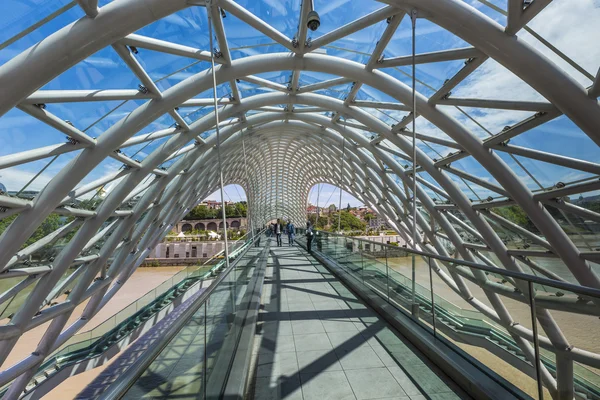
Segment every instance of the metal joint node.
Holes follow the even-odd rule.
[[[80,143],[79,141],[69,136],[66,136],[67,142],[68,143],[72,145],[75,145]]]
[[[144,85],[140,84],[138,86],[138,91],[143,94],[147,94],[149,92],[148,87],[147,89]]]
[[[43,110],[46,109],[46,104],[42,103],[38,103],[34,104],[34,106],[39,108]]]

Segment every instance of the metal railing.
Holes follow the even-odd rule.
[[[184,382],[179,374],[165,378],[167,382],[176,381],[182,387],[178,395],[191,395],[195,398],[220,398],[229,375],[218,369],[217,365],[228,364],[235,354],[235,338],[241,334],[241,327],[234,322],[236,313],[246,307],[243,303],[247,293],[255,283],[255,271],[261,262],[266,263],[265,249],[269,248],[266,240],[261,248],[245,246],[243,253],[235,260],[216,278],[208,289],[200,296],[162,333],[160,338],[147,349],[139,359],[120,375],[118,379],[102,393],[100,399],[139,398],[140,393],[157,389],[154,385],[159,385],[164,382],[151,379],[144,379],[145,375],[152,376],[155,368],[164,370],[167,364],[174,366],[181,361],[189,367],[190,362],[194,364],[193,370],[197,372],[184,375],[189,378],[189,382]],[[254,237],[249,243],[259,243],[260,235]],[[182,353],[176,349],[184,345],[188,349]],[[187,386],[190,393],[185,392]]]
[[[472,358],[479,361],[508,381],[517,382],[520,389],[538,399],[557,397],[559,392],[571,391],[574,396],[581,399],[600,399],[600,296],[600,290],[588,287],[488,266],[402,247],[315,230],[312,243],[312,249],[333,260],[383,299],[430,330],[435,337],[451,342]],[[545,318],[550,312],[571,347],[566,349],[557,347],[555,341],[543,336]],[[499,295],[512,319],[501,318],[494,310],[492,302]],[[411,280],[413,257],[416,271],[416,281]],[[305,243],[304,230],[299,230],[298,241]],[[457,276],[462,279],[453,280],[449,276]],[[454,282],[462,282],[462,288]]]
[[[125,337],[145,321],[167,306],[189,288],[193,283],[213,278],[219,274],[225,268],[225,262],[222,257],[223,249],[201,265],[191,266],[185,268],[99,324],[91,329],[73,336],[48,356],[30,382],[27,391],[31,391],[42,382],[68,364],[97,356],[107,346]],[[230,243],[229,247],[234,250],[230,253],[230,259],[234,260],[247,249],[254,240],[246,234],[234,242]],[[215,260],[219,260],[216,264],[212,264]]]

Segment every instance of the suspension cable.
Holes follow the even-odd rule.
[[[315,228],[317,227],[319,219],[320,213],[319,202],[321,189],[322,187],[322,183],[318,183],[317,200],[317,212],[315,224]],[[320,143],[320,156],[321,162],[323,159],[323,135],[321,132]]]
[[[253,220],[254,214],[250,213],[250,209],[249,198],[248,193],[250,193],[252,189],[251,187],[248,170],[246,153],[245,146],[244,130],[242,130],[241,133],[242,145],[243,151],[244,165],[248,192],[246,196],[247,198],[246,213],[247,221],[249,222],[249,226],[252,233],[251,232],[252,241],[254,238],[254,227]]]
[[[341,233],[341,209],[342,195],[342,191],[344,172],[344,166],[345,148],[346,126],[346,119],[344,116],[344,133],[342,143],[342,155],[340,161],[340,182],[339,186],[340,192],[339,198],[338,215],[338,233]]]
[[[417,251],[417,225],[416,221],[417,209],[417,189],[416,166],[417,161],[416,156],[417,154],[416,141],[416,61],[415,57],[416,51],[416,28],[417,10],[413,9],[411,12],[412,32],[412,115],[412,147],[412,172],[413,184],[412,191],[413,198],[412,221],[413,225],[412,240],[413,249]],[[418,309],[415,303],[416,277],[416,261],[414,253],[412,256],[412,271],[411,306],[413,315],[417,314]]]
[[[213,99],[214,105],[216,144],[217,155],[219,172],[220,188],[221,201],[224,238],[224,251],[226,267],[227,269],[229,266],[229,252],[228,245],[226,213],[224,191],[223,174],[220,147],[220,138],[219,117],[216,85],[215,62],[214,63],[215,52],[213,42],[213,35],[212,20],[210,10],[207,10],[208,23],[209,29],[210,51],[211,55],[211,68],[213,83]]]

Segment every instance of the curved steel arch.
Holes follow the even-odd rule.
[[[19,395],[44,357],[78,331],[118,290],[161,237],[201,199],[218,187],[213,134],[204,141],[199,135],[214,128],[213,112],[188,125],[175,108],[194,101],[195,96],[212,87],[211,71],[205,70],[161,93],[136,61],[123,47],[130,42],[168,53],[209,61],[208,52],[128,34],[190,5],[185,0],[117,0],[64,28],[0,67],[0,85],[11,94],[0,99],[0,116],[16,105],[45,122],[50,121],[77,139],[75,144],[55,146],[0,158],[0,169],[53,155],[82,150],[31,202],[0,195],[0,206],[8,208],[0,217],[18,216],[0,238],[0,268],[6,272],[47,244],[74,231],[74,236],[40,276],[30,273],[28,284],[37,283],[8,325],[0,326],[0,360],[4,362],[20,335],[48,321],[53,321],[33,354],[0,373],[0,384],[17,378],[7,394],[10,399]],[[520,272],[528,264],[503,243],[488,214],[480,213],[453,180],[448,165],[440,165],[419,148],[415,161],[436,183],[420,180],[417,187],[417,222],[404,213],[415,206],[395,179],[411,187],[413,176],[398,161],[398,157],[411,161],[412,145],[399,130],[368,113],[357,103],[297,91],[299,71],[325,72],[373,88],[399,101],[392,106],[406,110],[413,94],[402,82],[376,69],[376,58],[362,64],[310,52],[340,37],[353,33],[367,22],[361,21],[317,39],[313,47],[292,47],[292,41],[229,0],[206,2],[215,26],[222,24],[215,7],[222,7],[292,51],[232,60],[222,28],[216,30],[224,56],[215,72],[218,84],[230,82],[233,92],[239,94],[235,79],[261,80],[253,75],[271,71],[294,71],[290,91],[276,83],[262,82],[278,92],[236,99],[219,110],[222,120],[241,116],[240,121],[221,128],[223,152],[228,158],[222,167],[227,182],[242,184],[249,198],[251,219],[258,224],[276,216],[287,216],[301,223],[309,188],[317,182],[329,182],[350,192],[385,216],[408,241],[415,228],[423,240],[409,245],[448,256],[439,234],[431,230],[428,221],[434,220],[461,259],[494,263],[477,250],[466,246],[458,231],[472,231],[487,251],[494,253],[502,267]],[[396,16],[384,42],[394,33],[404,12],[413,10],[474,45],[477,51],[498,61],[552,102],[543,106],[550,117],[564,113],[596,143],[600,143],[600,106],[587,90],[515,35],[527,15],[510,16],[507,30],[460,0],[386,0],[391,6],[377,14]],[[44,101],[84,101],[85,94],[72,93],[67,96],[35,90],[78,62],[110,44],[149,88],[148,101],[94,139],[30,105]],[[521,207],[542,233],[520,232],[562,260],[579,283],[600,288],[600,281],[583,254],[534,194],[489,146],[437,106],[438,100],[417,93],[417,112],[455,141],[449,144],[478,161],[498,183],[487,185]],[[500,298],[511,293],[491,290],[487,277],[479,271],[466,271],[436,264],[436,271],[442,280],[474,307],[506,328],[532,361],[531,331],[516,325]],[[548,338],[542,338],[542,345],[557,354],[558,382],[544,369],[544,382],[555,397],[572,397],[572,358],[598,367],[598,356],[572,347],[546,309],[538,309],[538,319]],[[29,247],[20,247],[52,212],[79,218]],[[110,182],[118,182],[96,210],[82,210],[64,205]],[[110,156],[126,163],[128,169],[77,187],[90,171]],[[167,140],[140,163],[113,152],[125,147],[149,142],[157,137]],[[66,284],[59,282],[63,273],[74,263],[81,265],[71,293],[63,303],[48,306]],[[533,157],[593,172],[600,171],[599,164],[538,153]],[[179,123],[176,127],[144,135],[134,135],[167,112]],[[430,198],[431,189],[450,200],[462,219],[448,213]],[[465,282],[467,276],[483,288],[491,307],[473,296]],[[65,329],[65,325],[75,307],[90,298],[81,318]],[[264,112],[280,104],[311,106],[314,110]],[[352,126],[357,123],[379,136],[371,141]],[[322,115],[323,110],[350,118],[343,124]],[[251,153],[242,163],[243,139]],[[133,198],[138,198],[131,210],[119,209]],[[87,255],[96,243],[103,243],[98,254]],[[594,313],[594,304],[581,306],[582,312]],[[175,161],[166,171],[157,168],[167,161]],[[347,153],[342,158],[341,139],[347,142]],[[265,140],[266,146],[255,145],[252,140]],[[105,98],[118,98],[124,94],[110,93]],[[282,161],[289,151],[291,165]],[[596,213],[583,214],[600,219]],[[246,116],[252,110],[260,113]]]

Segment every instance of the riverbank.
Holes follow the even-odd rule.
[[[172,267],[138,268],[119,291],[90,321],[83,330],[90,330],[130,304],[177,273],[185,268],[181,266],[170,266]],[[72,398],[106,367],[102,366],[70,378],[63,382],[43,398],[53,400],[63,400]],[[50,323],[50,321],[33,329],[22,336],[18,341],[3,365],[3,369],[21,360],[37,346]],[[87,301],[77,307],[69,319],[67,326],[74,322],[84,309]]]
[[[600,320],[596,317],[558,311],[548,311],[572,346],[596,353],[600,353]],[[535,381],[507,363],[484,349],[461,343],[456,343],[459,347],[532,396],[536,398],[537,389]],[[432,279],[434,294],[457,306],[483,316],[445,283],[437,274],[433,273]],[[514,321],[531,330],[531,313],[529,305],[505,297],[501,297],[504,304]],[[417,284],[429,290],[430,284],[429,266],[427,262],[419,257],[415,257],[415,274]],[[412,276],[412,257],[398,257],[388,259],[388,267],[408,278]],[[489,299],[482,289],[478,286],[465,279],[466,285],[474,296],[487,306],[492,307]],[[545,336],[542,325],[538,324],[538,333]],[[551,288],[546,288],[548,295],[557,293]],[[385,269],[385,258],[380,265]],[[500,282],[500,279],[488,278]],[[550,398],[548,393],[544,396]]]

